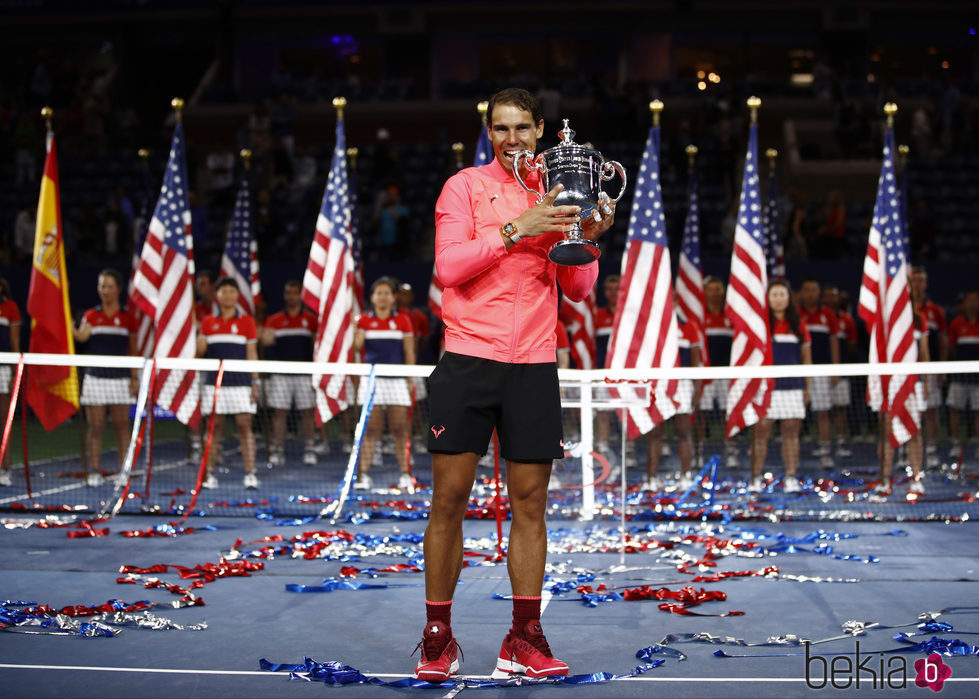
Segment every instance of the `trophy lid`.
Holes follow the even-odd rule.
[[[565,118],[563,120],[563,128],[558,133],[560,141],[559,145],[566,146],[575,145],[573,139],[576,133],[569,125],[569,119]]]

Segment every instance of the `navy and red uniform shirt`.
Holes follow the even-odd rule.
[[[825,306],[820,306],[816,311],[808,311],[802,308],[799,309],[800,317],[807,327],[812,341],[812,363],[817,364],[827,364],[832,362],[830,350],[830,338],[836,336],[838,332],[838,321],[834,312]]]
[[[812,342],[810,332],[804,320],[800,320],[800,327],[801,339],[793,332],[789,322],[785,318],[776,320],[772,328],[772,359],[774,365],[794,365],[803,363],[801,350],[803,346]],[[801,389],[805,387],[805,380],[801,377],[784,377],[776,379],[775,390],[784,390]]]
[[[294,316],[285,311],[278,312],[268,317],[265,322],[265,327],[273,330],[275,339],[270,358],[285,361],[312,361],[313,355],[314,340],[317,329],[317,318],[313,313],[307,310],[302,310]]]
[[[929,360],[936,361],[940,359],[939,344],[940,334],[947,330],[946,316],[943,308],[929,300],[922,304],[920,311],[926,322],[928,332]]]
[[[979,359],[979,320],[970,323],[965,316],[958,316],[951,321],[948,327],[949,343],[950,347],[954,349],[954,360],[974,360]],[[962,374],[956,376],[956,381],[964,383],[979,383],[979,374]]]
[[[206,358],[243,360],[247,358],[247,344],[257,342],[256,324],[251,316],[237,314],[224,320],[221,316],[208,315],[202,320],[200,332],[207,342]],[[222,383],[225,386],[251,386],[251,377],[249,373],[241,372],[225,372]],[[214,385],[216,377],[216,372],[208,372],[207,383]]]
[[[363,331],[365,336],[364,350],[366,363],[375,364],[404,364],[405,360],[403,341],[405,337],[414,337],[414,332],[410,318],[407,313],[401,312],[395,313],[384,319],[379,319],[373,311],[360,315],[357,322],[357,328]]]
[[[705,315],[705,323],[704,332],[707,344],[707,357],[710,366],[728,366],[730,362],[730,354],[734,331],[732,323],[723,312],[713,313],[707,311]]]
[[[848,348],[852,343],[856,343],[858,338],[857,328],[855,320],[847,311],[840,311],[837,313],[838,329],[837,337],[839,342],[840,358],[841,362],[858,362],[862,361],[855,351],[852,356],[848,355]]]
[[[21,321],[19,310],[15,302],[10,299],[0,296],[0,352],[7,352],[11,351],[10,336],[10,331],[13,326],[20,325]]]
[[[105,314],[100,305],[86,311],[83,316],[83,321],[88,323],[92,329],[87,345],[88,354],[101,355],[128,356],[130,347],[130,336],[137,331],[135,320],[128,310],[121,310],[110,316]],[[91,367],[86,370],[86,375],[105,378],[124,378],[130,376],[130,369]]]

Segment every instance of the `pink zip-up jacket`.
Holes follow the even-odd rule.
[[[508,251],[500,232],[500,227],[536,204],[536,198],[521,187],[495,158],[489,165],[461,170],[447,181],[436,204],[435,266],[437,274],[445,288],[442,297],[442,318],[445,325],[445,351],[508,363],[535,363],[556,362],[555,331],[558,306],[557,281],[566,297],[576,302],[585,299],[598,278],[598,262],[576,267],[556,265],[546,257],[552,245],[564,236],[560,231],[521,240]],[[530,187],[541,187],[538,174],[533,172],[527,182]]]

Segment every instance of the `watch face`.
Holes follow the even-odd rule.
[[[503,228],[504,232],[509,236],[515,232],[515,227],[513,223],[506,223]]]

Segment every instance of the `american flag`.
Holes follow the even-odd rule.
[[[220,265],[221,275],[233,278],[239,288],[238,312],[254,317],[257,304],[261,301],[261,285],[259,271],[258,247],[254,232],[249,181],[246,173],[242,179],[236,199]]]
[[[156,341],[153,357],[169,357],[192,358],[196,355],[196,338],[194,314],[194,276],[193,243],[191,233],[191,216],[188,203],[185,149],[182,124],[178,122],[175,128],[163,183],[134,277],[131,299],[141,310],[153,319]],[[181,370],[160,370],[156,381],[157,389],[156,403],[174,413],[181,422],[193,425],[199,417],[199,378],[197,372]]]
[[[767,279],[765,241],[762,223],[762,209],[759,184],[757,147],[757,123],[751,123],[732,256],[730,278],[726,294],[726,314],[734,326],[730,366],[756,366],[772,363],[772,355],[767,300]],[[767,412],[774,383],[773,379],[739,378],[731,381],[727,402],[727,419],[726,430],[729,437],[764,418]]]
[[[773,167],[769,177],[767,197],[767,202],[764,212],[763,225],[765,232],[768,272],[769,278],[773,280],[785,279],[784,245],[782,241],[778,194],[777,178]]]
[[[596,326],[597,304],[595,289],[582,301],[575,302],[567,298],[563,299],[560,317],[567,327],[571,348],[571,357],[576,368],[588,370],[596,368]]]
[[[134,223],[133,229],[134,241],[130,280],[130,289],[132,289],[148,227],[153,213],[154,201],[153,189],[151,184],[148,165],[145,158],[142,158],[142,178],[143,182],[140,208]],[[137,325],[137,352],[140,357],[151,357],[154,349],[154,335],[152,318],[141,310],[138,305],[132,303],[131,310]]]
[[[701,329],[705,328],[705,303],[704,282],[700,252],[700,239],[697,176],[695,168],[691,165],[689,177],[689,204],[682,242],[675,286],[677,305],[676,313],[684,323],[695,320]]]
[[[913,314],[908,285],[908,265],[903,244],[901,215],[894,169],[894,129],[888,129],[885,136],[882,168],[879,180],[859,298],[859,314],[870,330],[869,363],[892,362],[917,362],[919,348],[914,340]],[[920,416],[914,394],[916,375],[897,375],[893,376],[871,375],[868,380],[868,403],[873,409],[887,411],[891,421],[891,442],[895,446],[905,443],[920,429]]]
[[[621,283],[607,359],[608,368],[646,368],[679,366],[679,331],[673,305],[670,255],[666,236],[659,173],[660,128],[654,125],[650,130],[637,181],[627,237],[626,254],[622,259]],[[631,438],[646,433],[675,414],[677,406],[674,398],[678,382],[660,380],[652,387],[650,405],[645,408],[630,408],[628,430]],[[623,384],[616,389],[621,393],[631,390],[628,384]]]
[[[899,185],[899,195],[900,217],[902,229],[902,240],[904,247],[905,260],[907,264],[911,265],[910,242],[910,222],[908,212],[908,199],[909,195],[908,188],[907,163],[906,158],[900,172],[896,174]]]
[[[354,308],[355,264],[353,254],[350,201],[346,162],[344,126],[342,118],[338,118],[336,126],[336,144],[303,282],[303,300],[320,319],[314,350],[314,362],[346,363],[351,360],[353,341],[353,329],[351,318]],[[346,408],[351,398],[346,395],[346,375],[313,374],[313,382],[316,389],[319,421],[325,422]]]

